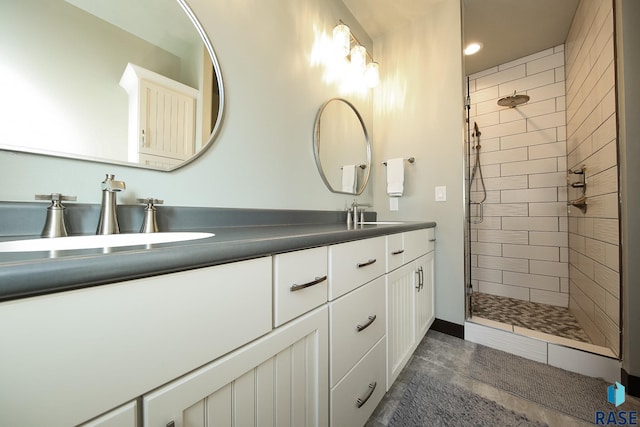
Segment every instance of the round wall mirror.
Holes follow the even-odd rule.
[[[209,39],[184,0],[21,0],[6,2],[0,15],[0,113],[3,123],[0,127],[0,149],[128,165],[168,171],[183,166],[204,152],[211,144],[221,124],[224,100],[220,68]]]
[[[316,116],[314,138],[313,142],[315,159],[320,175],[329,190],[335,193],[350,194],[361,194],[367,185],[371,168],[371,150],[369,138],[363,119],[353,104],[343,98],[332,98],[321,106]]]

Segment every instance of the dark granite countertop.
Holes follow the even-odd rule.
[[[229,221],[220,225],[202,223],[172,231],[195,231],[215,233],[213,237],[198,240],[114,248],[58,251],[54,254],[46,252],[0,253],[0,301],[20,298],[99,285],[204,267],[308,248],[413,230],[434,227],[435,222],[406,222],[399,224],[362,225],[348,228],[344,223],[335,221],[336,213],[332,213],[332,222],[302,223],[291,219],[292,214],[308,218],[310,214],[299,211],[289,211],[288,224],[282,224],[272,217],[265,216],[265,211],[252,211],[251,215],[266,218],[265,225],[255,225],[255,218],[242,224],[229,225]],[[240,211],[217,209],[226,215],[238,217]],[[1,240],[19,240],[20,236],[5,237]]]

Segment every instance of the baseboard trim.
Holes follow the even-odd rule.
[[[436,318],[432,324],[431,329],[436,331],[462,339],[464,339],[464,325],[462,325]]]
[[[627,373],[624,367],[621,371],[621,379],[622,383],[625,387],[625,393],[636,397],[640,397],[640,377]]]

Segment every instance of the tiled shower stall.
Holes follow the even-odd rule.
[[[469,76],[469,122],[472,132],[476,122],[481,136],[472,137],[468,167],[472,170],[477,149],[471,148],[478,143],[486,196],[482,207],[477,204],[483,197],[481,180],[476,172],[470,191],[471,284],[476,292],[569,308],[593,343],[619,353],[619,293],[617,145],[615,111],[615,80],[613,34],[613,12],[610,2],[586,0],[580,3],[565,44],[554,47]],[[515,93],[528,95],[531,99],[525,104],[512,108],[497,106],[497,100]],[[581,175],[567,173],[585,166],[586,188],[566,185],[581,180]],[[581,197],[586,189],[587,212],[567,204]]]

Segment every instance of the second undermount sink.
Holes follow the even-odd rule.
[[[119,247],[141,245],[186,241],[201,239],[216,236],[212,233],[194,232],[161,232],[159,233],[142,233],[74,236],[51,238],[27,239],[0,242],[0,252],[24,252],[47,251],[72,250]]]

